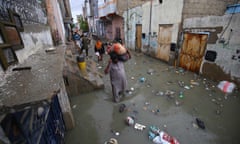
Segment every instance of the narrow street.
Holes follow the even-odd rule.
[[[1,11],[0,16],[0,144],[171,144],[240,144],[239,130],[240,126],[240,28],[240,0],[213,0],[209,1],[185,0],[64,0],[0,0]],[[118,103],[113,101],[112,89],[114,89],[114,95],[123,95],[122,90],[111,86],[110,75],[104,73],[109,61],[110,56],[104,53],[112,51],[112,61],[127,60],[124,64],[118,63],[110,68],[111,77],[115,84],[124,87],[126,83],[123,67],[125,67],[128,83],[126,93]],[[133,57],[128,60],[128,49]],[[105,45],[113,43],[112,47]],[[120,100],[116,96],[115,101]]]
[[[132,58],[125,63],[125,68],[128,79],[128,86],[131,91],[128,96],[122,99],[120,103],[116,103],[112,102],[112,96],[109,75],[103,77],[105,88],[87,93],[82,93],[70,97],[70,101],[76,125],[74,129],[67,131],[65,138],[65,144],[102,144],[112,138],[116,138],[119,144],[149,144],[154,143],[148,139],[149,126],[156,126],[170,135],[174,137],[182,144],[225,144],[227,143],[236,144],[240,143],[239,133],[240,123],[240,117],[239,113],[240,105],[240,92],[236,90],[227,97],[217,88],[218,83],[212,81],[194,73],[178,68],[169,65],[159,60],[152,58],[141,53],[132,52]],[[147,126],[143,131],[137,130],[132,126],[126,125],[125,120],[127,116],[131,116],[135,118],[135,122]],[[104,55],[104,61],[99,63],[98,68],[99,72],[103,73],[105,67],[108,60],[108,55]],[[196,117],[204,122],[206,129],[199,128],[196,123]],[[94,54],[93,46],[91,46],[89,59],[98,60]],[[125,104],[126,108],[124,112],[120,113],[119,108],[121,104]],[[140,81],[140,78],[144,78],[144,81]],[[180,98],[180,92],[184,94]]]

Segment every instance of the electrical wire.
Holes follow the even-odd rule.
[[[222,33],[219,38],[221,39],[224,33],[225,33],[231,22],[234,14],[235,14],[236,7],[234,7],[233,11],[227,25],[224,29]],[[234,0],[236,1],[233,3],[238,4],[238,0]]]

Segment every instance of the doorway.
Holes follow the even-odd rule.
[[[141,52],[142,42],[142,25],[141,24],[137,24],[136,27],[136,40],[135,47],[135,51],[140,52]]]
[[[164,25],[159,25],[158,40],[158,46],[157,50],[156,57],[164,61],[168,62],[170,58],[170,50],[172,37],[172,33],[173,25],[171,24],[168,24]]]
[[[185,32],[184,37],[182,48],[180,53],[179,66],[187,70],[194,72],[199,73],[201,64],[203,59],[207,43],[208,35],[209,34],[202,34],[190,33],[186,33]]]

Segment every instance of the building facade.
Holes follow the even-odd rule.
[[[183,67],[192,71],[198,72],[202,74],[215,80],[223,80],[232,81],[239,85],[240,83],[240,74],[239,70],[240,66],[239,47],[240,46],[239,39],[240,32],[238,27],[240,18],[240,13],[238,9],[240,9],[240,5],[237,1],[233,4],[232,0],[228,3],[224,2],[213,3],[213,5],[219,4],[219,7],[225,7],[221,13],[217,12],[213,14],[199,17],[193,17],[184,19],[183,24],[183,39],[182,50],[180,53],[179,66]]]
[[[0,128],[1,132],[0,137],[7,137],[11,143],[45,143],[52,136],[52,140],[58,143],[62,143],[64,135],[65,129],[71,129],[74,125],[74,121],[69,101],[64,82],[62,72],[64,61],[64,45],[59,46],[56,50],[54,55],[49,55],[47,50],[50,48],[53,49],[55,37],[52,34],[53,30],[58,30],[58,36],[64,43],[64,39],[69,38],[68,27],[71,22],[71,13],[68,0],[60,1],[53,1],[13,0],[2,0],[0,3],[0,64],[0,119],[1,124]],[[59,124],[56,125],[50,128],[50,123],[54,123],[59,120]],[[57,135],[55,130],[59,128],[57,125],[62,126],[60,131]],[[13,135],[14,131],[17,126],[18,128],[18,135]],[[5,127],[4,122],[8,123],[9,127]],[[38,110],[42,112],[37,116]],[[52,132],[48,131],[48,128],[52,130]],[[42,121],[39,123],[40,117]],[[11,108],[15,111],[10,111]]]
[[[145,2],[140,0],[136,0],[128,1],[130,0],[125,1],[115,0],[107,0],[99,4],[98,9],[98,19],[96,22],[96,27],[97,31],[96,32],[98,36],[103,37],[109,40],[120,39],[125,43],[124,25],[124,21],[126,21],[127,20],[123,18],[123,13],[124,11],[130,9],[128,8],[134,7],[143,3]]]
[[[236,27],[238,20],[238,5],[239,1],[230,0],[224,1],[216,0],[210,1],[201,1],[183,0],[175,2],[167,1],[152,0],[123,12],[125,40],[128,48],[138,51],[142,51],[152,56],[175,66],[179,66],[183,68],[212,78],[216,80],[230,80],[239,83],[240,74],[237,69],[239,69],[238,55],[239,49],[238,50],[239,45],[236,41],[239,37],[239,33]],[[228,14],[225,9],[231,9],[231,6],[234,13]],[[213,61],[209,61],[209,59],[214,59]],[[234,7],[230,5],[235,4]]]

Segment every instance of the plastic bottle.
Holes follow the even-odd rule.
[[[184,97],[182,90],[179,94],[179,97],[182,98]]]

